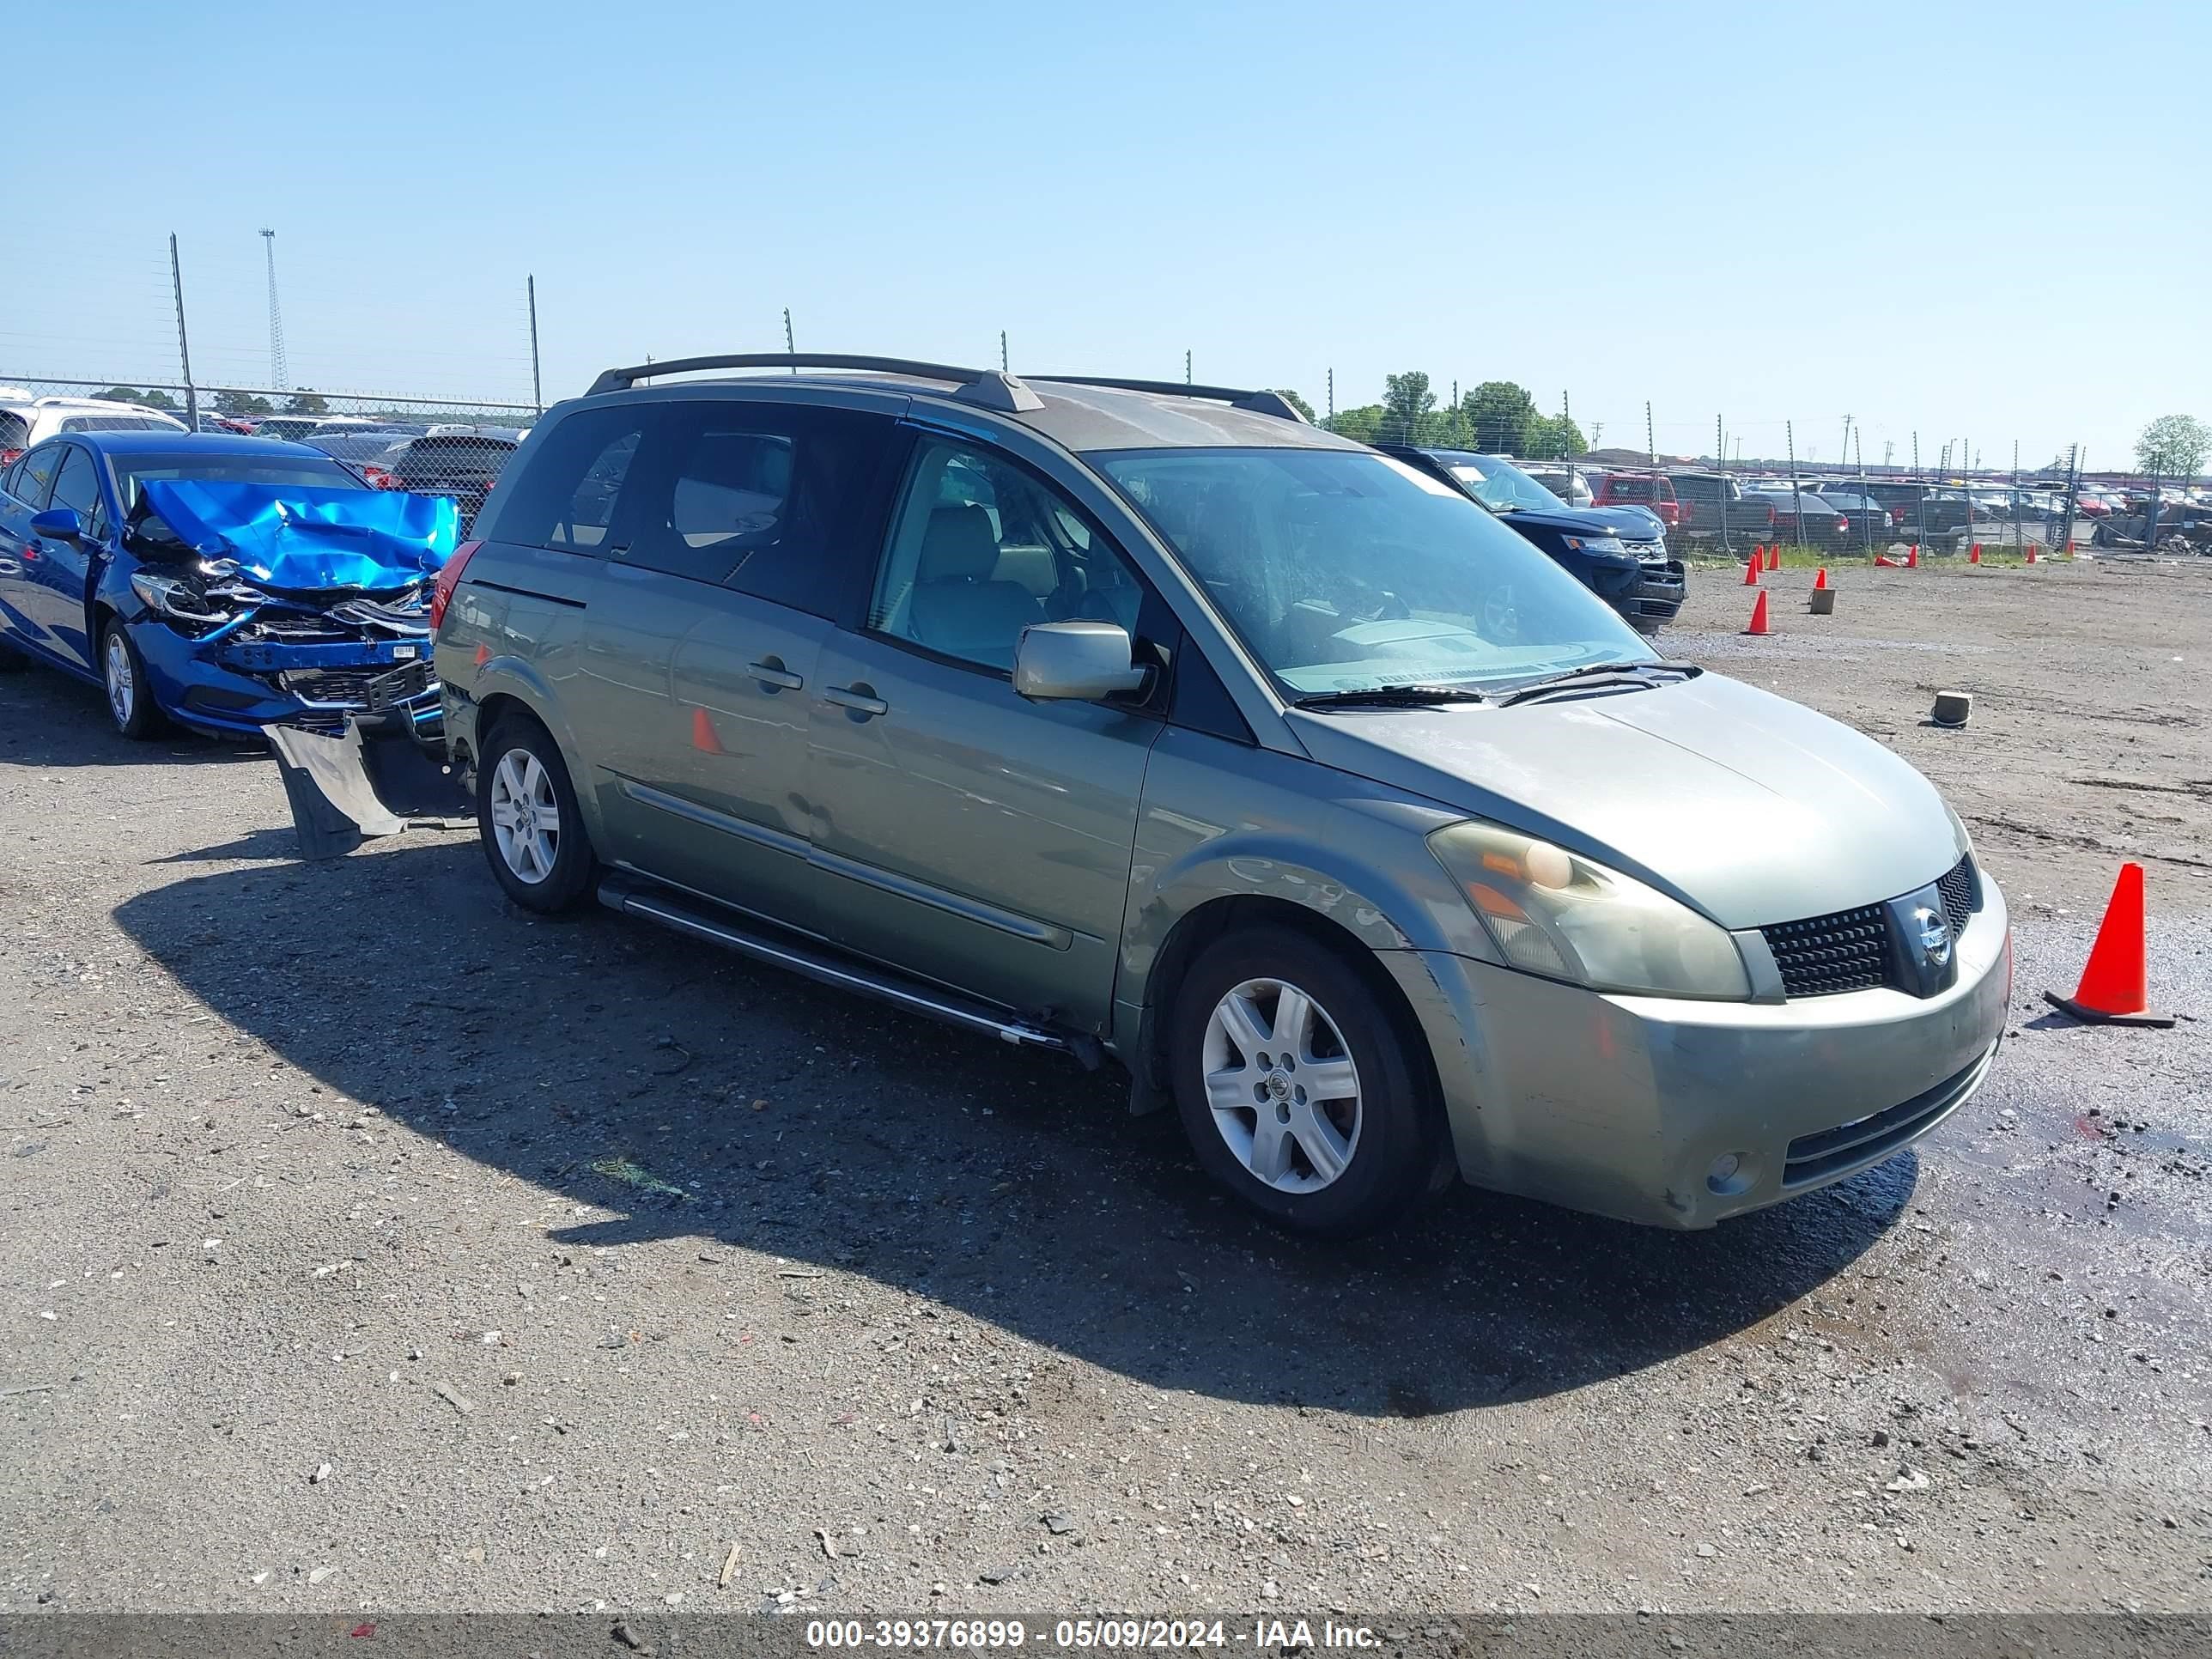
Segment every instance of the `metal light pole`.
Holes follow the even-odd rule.
[[[276,233],[271,228],[262,228],[259,233],[265,241],[271,389],[281,392],[288,387],[289,370],[279,305],[277,283],[274,262],[274,240]]]
[[[179,336],[181,372],[185,386],[188,426],[196,433],[199,428],[197,398],[190,363],[177,236],[172,232],[169,240],[174,298]]]
[[[542,416],[544,410],[539,354],[538,319],[535,301],[534,273],[526,277],[531,352],[533,385],[533,403],[537,414]]]

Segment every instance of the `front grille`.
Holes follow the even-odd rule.
[[[1963,933],[1972,913],[1975,888],[1972,857],[1968,854],[1936,883],[1951,934],[1954,939]]]
[[[1781,973],[1785,994],[1790,997],[1834,994],[1887,984],[1889,957],[1884,907],[1877,904],[1810,919],[1770,926],[1760,929]]]
[[[347,641],[356,636],[355,630],[339,626],[321,615],[263,610],[235,635],[241,641],[264,640],[290,644],[296,643]]]
[[[1972,1092],[1987,1072],[1996,1052],[1994,1045],[1962,1071],[1904,1102],[1872,1115],[1791,1140],[1787,1149],[1781,1185],[1787,1191],[1875,1162],[1931,1127]]]
[[[364,706],[372,684],[392,671],[387,665],[290,671],[281,673],[278,678],[284,690],[309,702],[318,703]]]

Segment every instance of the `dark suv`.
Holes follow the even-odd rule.
[[[1583,582],[1641,632],[1650,635],[1677,617],[1686,594],[1686,571],[1681,560],[1669,556],[1661,521],[1650,508],[1637,505],[1574,509],[1506,458],[1461,450],[1382,444],[1377,447],[1462,489]]]

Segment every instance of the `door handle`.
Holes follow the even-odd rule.
[[[774,689],[797,690],[803,688],[804,682],[801,677],[785,669],[780,659],[772,656],[764,660],[748,664],[746,672],[763,685]]]
[[[889,706],[886,702],[872,695],[872,689],[861,683],[852,687],[832,687],[825,689],[822,694],[824,700],[863,718],[878,716],[888,713]]]

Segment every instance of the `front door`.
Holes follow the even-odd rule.
[[[47,509],[74,508],[85,532],[85,544],[33,538],[27,549],[20,602],[43,645],[69,666],[88,671],[94,663],[98,643],[88,638],[87,600],[89,568],[94,558],[104,556],[108,522],[100,482],[100,464],[89,451],[75,443],[69,444],[54,477]]]
[[[1011,459],[969,442],[926,437],[915,446],[862,628],[827,636],[809,696],[814,851],[830,936],[848,947],[1025,1012],[1088,1030],[1107,1028],[1146,758],[1162,725],[1146,707],[1025,701],[1013,691],[1010,671],[1021,629],[1052,619],[1112,620],[1136,631],[1142,581],[1090,521],[1054,490]]]

